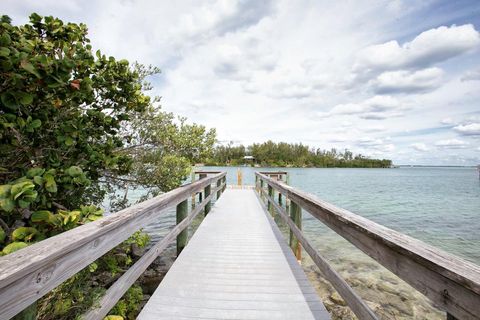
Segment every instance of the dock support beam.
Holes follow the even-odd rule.
[[[290,217],[297,227],[301,230],[302,230],[302,211],[300,206],[296,203],[292,201],[290,201]],[[290,231],[290,246],[296,257],[299,262],[301,262],[301,245],[300,243],[291,230]]]
[[[178,224],[184,220],[188,215],[188,200],[185,200],[176,206],[176,223]],[[177,237],[177,257],[185,247],[187,245],[188,239],[188,228],[185,228]]]
[[[203,200],[202,192],[200,190],[199,195],[199,202],[200,204]],[[199,180],[204,178],[208,175],[205,174],[199,174]]]
[[[218,181],[217,179],[217,183],[216,185],[218,190],[216,195],[216,199],[218,202],[218,198],[219,199],[222,192],[219,187],[221,186],[221,182],[222,182],[220,178]]]
[[[204,212],[205,214],[205,216],[210,212],[211,208],[211,201],[208,201],[205,206]],[[205,198],[206,199],[211,193],[211,185],[207,185],[204,190]]]
[[[273,205],[269,199],[268,201],[268,206],[267,206],[269,213],[270,211],[271,216],[274,216],[274,210]],[[272,200],[274,197],[273,187],[269,185],[268,185],[268,195]]]

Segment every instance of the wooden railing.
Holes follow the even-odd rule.
[[[13,253],[4,257],[0,258],[0,319],[9,319],[17,314],[66,280],[128,238],[131,234],[150,223],[161,218],[169,207],[177,206],[177,224],[164,238],[154,245],[109,288],[101,299],[99,306],[82,316],[86,319],[102,319],[135,281],[171,242],[177,238],[177,249],[179,253],[186,244],[188,237],[188,227],[194,217],[203,211],[207,214],[210,209],[211,201],[214,196],[219,197],[224,189],[226,181],[226,172],[206,176],[202,179],[183,186],[151,199],[135,205],[103,218],[50,238]],[[202,191],[206,196],[188,214],[188,198]]]
[[[344,299],[347,304],[359,319],[377,319],[374,313],[346,282],[310,243],[301,230],[301,208],[316,218],[426,296],[437,306],[447,312],[447,319],[480,319],[480,267],[476,265],[398,232],[380,225],[367,219],[328,203],[310,194],[301,191],[271,177],[266,173],[256,172],[256,188],[262,198],[266,199],[268,209],[282,218],[290,228],[290,245],[298,257],[298,243],[300,243],[326,278]],[[274,190],[288,199],[289,205],[285,207],[275,200]]]

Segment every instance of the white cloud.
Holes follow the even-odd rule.
[[[358,115],[360,118],[374,120],[379,120],[403,115],[400,111],[402,107],[398,99],[391,96],[378,95],[358,103],[339,104],[334,107],[327,113],[323,116],[342,115]]]
[[[461,81],[471,81],[480,80],[480,69],[476,69],[478,70],[470,70],[465,73],[461,78]]]
[[[453,129],[459,133],[465,135],[480,135],[480,123],[470,123],[472,124],[459,125],[454,127]]]
[[[388,138],[384,139],[367,137],[363,137],[365,138],[358,139],[356,143],[360,147],[366,149],[363,151],[367,153],[382,152],[380,153],[387,152],[391,152],[395,150],[396,148],[394,144],[390,143],[388,143],[389,139]]]
[[[65,21],[86,22],[94,49],[101,49],[105,54],[160,67],[163,74],[151,78],[154,86],[153,94],[162,95],[162,108],[218,130],[218,140],[250,143],[268,140],[306,143],[314,147],[343,149],[348,146],[354,151],[393,159],[395,163],[408,162],[410,157],[422,157],[428,164],[446,164],[476,157],[475,163],[480,162],[476,147],[451,150],[435,147],[435,142],[450,138],[451,130],[447,126],[469,125],[480,121],[466,118],[478,113],[479,90],[477,81],[467,81],[475,76],[472,70],[480,70],[480,59],[469,51],[478,53],[478,33],[469,22],[474,23],[467,8],[452,4],[456,12],[468,12],[461,20],[453,13],[438,15],[435,1],[397,1],[386,4],[375,0],[330,2],[302,0],[295,1],[215,0],[182,0],[172,3],[164,1],[71,0],[60,2],[56,0],[2,0],[2,13],[10,15],[15,24],[25,23],[30,12],[57,16]],[[413,152],[411,145],[420,142],[432,147],[428,153]],[[438,119],[455,119],[440,128]],[[449,152],[454,152],[459,157],[449,158]],[[448,24],[460,25],[429,29]]]
[[[429,150],[429,148],[425,145],[427,144],[421,143],[414,143],[409,146],[417,151],[424,152]]]
[[[465,148],[470,144],[467,142],[462,140],[456,139],[448,139],[444,140],[441,140],[436,142],[435,145],[438,147],[449,149],[458,149]]]
[[[415,71],[405,70],[383,72],[375,79],[370,81],[371,84],[376,92],[382,94],[427,92],[435,89],[441,85],[441,81],[444,74],[443,69],[435,67]]]
[[[455,123],[452,119],[453,118],[445,118],[441,120],[441,124],[446,125],[451,125]]]
[[[386,127],[382,125],[377,125],[373,126],[367,126],[363,128],[362,127],[362,131],[367,132],[381,132],[386,130]]]
[[[471,23],[459,26],[453,25],[450,27],[443,26],[425,31],[420,34],[411,41],[401,45],[395,40],[387,42],[382,44],[370,46],[362,50],[353,69],[358,72],[368,72],[374,70],[392,70],[404,68],[421,68],[435,64],[444,61],[471,50],[480,44],[480,35]]]

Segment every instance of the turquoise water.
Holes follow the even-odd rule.
[[[416,238],[436,247],[480,265],[480,182],[475,168],[445,168],[433,167],[411,168],[402,167],[394,169],[297,168],[281,168],[289,173],[289,184],[302,190],[313,194],[324,200],[388,227]],[[310,242],[369,305],[383,319],[445,319],[445,314],[435,308],[428,299],[341,237],[307,213],[303,213],[303,232]],[[302,266],[321,299],[337,306],[330,311],[339,318],[343,318],[342,310],[331,297],[334,290],[305,252],[302,253]],[[227,184],[237,184],[237,169],[242,170],[243,184],[254,185],[256,171],[276,171],[280,168],[221,167],[204,167],[200,169],[210,170],[227,171]],[[172,208],[166,211],[159,220],[145,228],[155,242],[164,236],[175,224],[175,210]],[[174,242],[163,256],[172,259],[175,255]],[[201,222],[200,216],[192,224],[190,235]],[[287,228],[280,223],[280,228],[288,239]],[[131,198],[140,194],[130,193]]]
[[[416,238],[480,265],[480,182],[476,168],[456,168],[430,167],[412,168],[402,167],[394,169],[357,169],[335,168],[281,168],[289,173],[289,181],[291,185],[388,227]],[[326,228],[313,217],[304,215],[304,229],[307,236],[313,240],[325,237]],[[254,171],[274,171],[278,168],[259,168],[241,167],[244,184],[254,184]],[[205,167],[204,169],[227,171],[227,184],[236,184],[238,167]]]
[[[436,247],[480,265],[480,182],[476,168],[445,168],[433,167],[411,168],[402,167],[394,169],[297,168],[281,168],[289,173],[289,184],[302,190],[313,194],[324,200],[388,227],[416,238]],[[303,213],[303,232],[310,242],[369,305],[383,319],[445,319],[445,314],[434,307],[428,299],[341,237],[307,213]],[[302,266],[321,299],[334,304],[334,309],[330,310],[337,318],[343,318],[342,309],[349,308],[338,306],[331,296],[334,290],[305,252],[302,253]],[[227,171],[227,184],[237,184],[237,169],[242,170],[243,184],[254,185],[256,171],[276,171],[280,168],[221,167],[204,167],[200,169],[210,170]],[[165,212],[159,220],[145,228],[155,242],[162,238],[175,224],[175,209],[171,208]],[[175,256],[175,242],[162,256],[172,260]],[[190,236],[202,220],[201,214],[190,227]],[[132,201],[139,197],[139,192],[129,193]],[[280,223],[280,228],[288,239],[287,228]]]

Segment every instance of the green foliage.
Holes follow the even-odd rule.
[[[234,146],[232,142],[225,146],[217,146],[214,151],[214,157],[208,160],[206,165],[227,165],[258,164],[262,166],[287,167],[348,167],[371,168],[389,168],[392,164],[391,160],[371,159],[361,155],[355,155],[350,151],[346,149],[343,153],[333,149],[328,151],[319,149],[314,149],[302,144],[291,144],[282,142],[278,143],[269,141],[259,144],[253,144],[247,147],[242,145]],[[245,155],[250,155],[255,158],[254,162],[244,160]]]
[[[130,189],[139,189],[146,192],[140,200],[142,201],[148,198],[173,189],[181,185],[189,175],[192,165],[211,157],[213,153],[213,147],[216,141],[216,131],[212,129],[208,130],[202,125],[187,123],[186,118],[177,118],[171,113],[164,112],[159,108],[152,107],[141,113],[132,117],[127,133],[129,137],[128,143],[122,148],[118,149],[119,154],[125,155],[133,159],[131,170],[127,176],[106,176],[106,182],[110,189],[111,207],[116,210],[122,209],[128,205],[127,194]],[[158,69],[135,64],[135,68],[140,75],[143,90],[148,90],[152,87],[144,78],[158,73]],[[114,192],[120,189],[126,192],[122,195]],[[153,101],[160,101],[157,96]]]
[[[85,24],[65,23],[59,19],[31,14],[29,24],[14,26],[6,15],[0,18],[0,255],[6,255],[49,237],[101,218],[104,212],[99,208],[107,193],[114,194],[119,190],[134,188],[148,189],[145,198],[178,187],[188,175],[191,165],[211,155],[216,132],[195,124],[187,124],[185,119],[176,117],[153,106],[159,99],[152,99],[144,92],[152,88],[145,78],[159,72],[158,68],[138,64],[130,65],[127,61],[105,56],[99,50],[93,53]],[[135,261],[131,246],[144,247],[149,241],[149,236],[140,231],[58,287],[38,302],[38,319],[73,319],[91,307],[114,278],[125,271]],[[141,292],[133,290],[121,302],[122,315],[129,317],[136,312]],[[122,198],[114,209],[126,206],[128,202],[126,195]]]
[[[106,320],[123,320],[125,319],[121,316],[115,315],[108,315],[108,316],[103,319]]]
[[[125,294],[119,301],[116,305],[110,312],[111,315],[118,315],[125,319],[132,320],[136,319],[137,313],[133,310],[138,310],[141,301],[143,297],[142,289],[137,285],[133,285]]]
[[[82,314],[90,309],[99,301],[105,290],[102,286],[98,286],[98,280],[88,267],[73,276],[51,292],[42,299],[38,301],[38,310],[37,319],[51,320],[58,319],[77,319],[77,316]]]
[[[134,258],[131,253],[132,244],[142,248],[148,244],[150,239],[148,235],[138,230],[128,239],[91,264],[58,287],[50,292],[45,298],[40,301],[39,308],[38,319],[48,320],[59,319],[77,319],[78,316],[89,310],[96,305],[105,291],[104,287],[111,284],[118,276],[129,268],[134,262]],[[109,314],[122,316],[126,319],[135,319],[135,316],[138,312],[138,305],[143,296],[141,288],[137,286],[133,286],[124,296]]]
[[[10,254],[11,253],[24,248],[28,246],[28,244],[24,242],[13,242],[4,247],[1,253],[2,253],[2,255]]]
[[[86,202],[98,202],[100,195],[89,191],[98,189],[97,180],[105,170],[123,173],[129,171],[130,159],[127,155],[117,153],[116,149],[124,144],[126,136],[119,134],[123,123],[131,118],[133,114],[140,113],[148,107],[151,99],[142,93],[139,74],[131,70],[128,62],[103,55],[98,51],[94,53],[87,37],[87,27],[82,24],[65,23],[52,17],[41,17],[32,13],[29,24],[21,26],[12,26],[8,17],[2,16],[0,26],[0,64],[2,71],[0,75],[1,90],[0,99],[0,167],[7,169],[0,175],[0,184],[12,185],[11,197],[1,192],[1,208],[9,213],[19,207],[36,210],[40,207],[47,209],[52,207],[52,202],[77,206]]]

